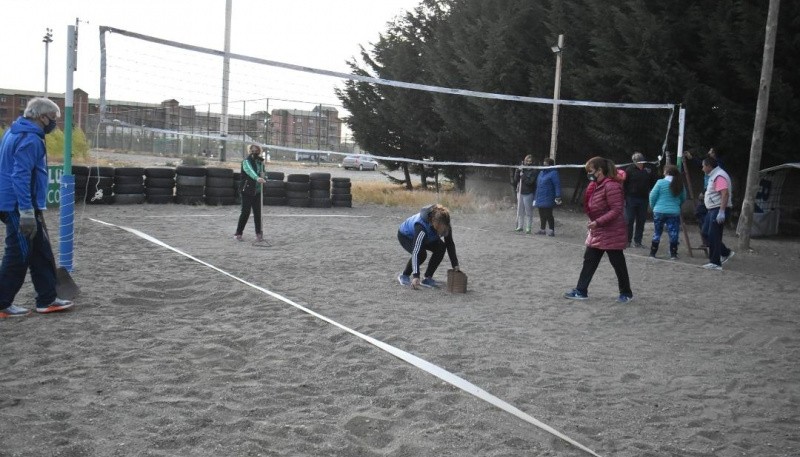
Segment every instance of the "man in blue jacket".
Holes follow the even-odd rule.
[[[36,310],[40,313],[49,313],[72,308],[73,302],[56,298],[56,274],[52,249],[42,227],[42,211],[46,209],[46,199],[48,183],[48,173],[45,140],[45,135],[56,128],[56,119],[60,117],[60,110],[54,102],[45,98],[32,98],[21,116],[13,123],[0,142],[0,217],[6,228],[5,249],[0,270],[0,318],[26,316],[31,310],[12,304],[23,283],[29,269],[36,294]]]

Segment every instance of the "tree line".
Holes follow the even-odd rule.
[[[684,148],[703,154],[711,147],[723,155],[726,167],[739,177],[746,173],[759,83],[768,3],[758,0],[674,1],[634,0],[424,0],[414,9],[393,20],[375,42],[361,48],[360,59],[347,62],[354,74],[437,86],[513,95],[552,98],[555,60],[551,47],[560,33],[565,35],[560,99],[634,103],[674,103],[687,110]],[[539,159],[549,155],[552,106],[454,96],[349,80],[336,94],[351,115],[345,119],[361,147],[376,154],[453,161],[470,161],[515,164],[529,152]],[[651,160],[662,151],[669,113],[562,106],[559,120],[558,163],[582,163],[591,156],[602,155],[620,162],[627,161],[634,150],[642,150]],[[783,1],[780,13],[762,167],[798,160],[796,146],[800,141],[800,125],[794,117],[800,110],[800,71],[800,2]],[[677,110],[666,150],[676,151]],[[458,185],[463,183],[463,169],[453,168],[444,171]]]

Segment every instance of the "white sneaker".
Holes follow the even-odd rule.
[[[733,257],[734,257],[735,253],[735,252],[731,250],[728,256],[721,256],[721,263],[723,264],[725,263]]]
[[[50,305],[44,306],[37,306],[36,311],[43,314],[56,312],[63,311],[69,309],[73,306],[73,302],[68,300],[64,300],[57,297]]]
[[[0,309],[0,318],[23,317],[28,315],[32,312],[28,309],[13,304],[4,309]]]
[[[717,265],[713,263],[710,263],[703,265],[703,268],[709,270],[711,270],[722,271],[723,269],[721,265]]]

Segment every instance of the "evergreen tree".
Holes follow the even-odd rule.
[[[361,53],[376,76],[468,90],[548,98],[553,95],[553,55],[549,48],[560,32],[566,35],[561,99],[640,103],[680,103],[687,111],[685,147],[704,150],[712,146],[725,155],[726,165],[735,174],[743,174],[747,164],[760,76],[767,6],[760,0],[721,0],[717,2],[629,0],[616,1],[594,0],[425,0],[420,8],[392,26],[375,46],[373,61]],[[461,161],[515,163],[528,152],[543,158],[549,145],[552,105],[539,105],[353,84],[349,84],[346,101],[361,113],[353,112],[351,127],[362,145],[371,150],[397,152],[409,157],[431,156]],[[635,126],[645,113],[639,110],[582,109],[561,105],[559,148],[559,162],[582,163],[588,156],[600,154],[625,162],[633,150],[640,150],[651,158],[661,152],[666,122],[651,122],[647,129]],[[764,146],[764,167],[797,158],[795,146],[800,138],[800,124],[795,119],[800,107],[800,72],[796,71],[800,50],[800,2],[783,2],[781,7],[770,108]],[[676,120],[668,149],[675,151]],[[374,148],[360,140],[379,140]]]

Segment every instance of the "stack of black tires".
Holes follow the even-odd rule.
[[[176,184],[175,203],[189,205],[198,205],[204,203],[204,199],[207,169],[199,166],[181,166],[176,167]]]
[[[280,172],[268,172],[265,173],[266,181],[263,188],[263,204],[269,206],[283,206],[287,204],[287,195],[286,184],[284,181],[284,173]]]
[[[175,176],[175,168],[166,168],[150,167],[144,169],[145,179],[145,188],[146,202],[154,204],[161,204],[172,203],[174,200]]]
[[[138,167],[120,167],[114,169],[114,199],[116,204],[140,204],[145,201],[144,168]]]
[[[233,178],[234,196],[236,204],[241,204],[241,171],[233,171]]]
[[[192,205],[204,204],[213,205],[233,205],[240,202],[241,173],[227,168],[210,168],[182,165],[175,168],[150,167],[146,168],[136,167],[84,166],[76,165],[71,168],[75,178],[75,202],[82,201],[92,204],[105,203],[136,204],[145,202],[156,204],[174,203]],[[330,173],[291,174],[285,175],[281,172],[268,171],[265,175],[266,181],[263,187],[263,204],[269,206],[283,206],[323,208],[338,207],[352,207],[351,182],[349,178],[331,178]]]
[[[352,207],[351,183],[349,178],[332,178],[331,199],[332,206],[337,207]]]
[[[309,174],[310,182],[310,206],[316,208],[331,208],[331,177],[330,173],[324,173],[318,172]]]
[[[234,185],[234,173],[232,169],[226,168],[207,168],[205,182],[205,203],[209,205],[233,205],[237,203]]]
[[[85,197],[85,202],[91,204],[110,204],[114,203],[113,187],[114,185],[114,167],[108,166],[93,166],[89,168]]]
[[[286,176],[286,201],[288,206],[295,207],[308,207],[310,204],[310,177],[306,174],[290,174]]]
[[[75,178],[75,193],[74,202],[85,201],[85,196],[88,191],[88,181],[89,167],[85,166],[77,165],[72,165],[72,172]]]

